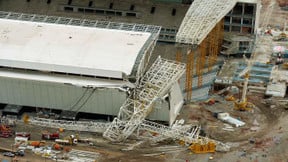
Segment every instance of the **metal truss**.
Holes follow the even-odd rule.
[[[52,16],[34,14],[18,13],[12,12],[8,12],[0,11],[0,18],[9,19],[20,20],[24,21],[41,22],[47,23],[62,24],[67,25],[80,26],[93,27],[100,28],[113,29],[130,31],[147,32],[154,34],[159,35],[161,28],[160,26],[151,25],[137,24],[127,23],[115,22],[103,21],[84,19],[80,19],[64,17]]]
[[[147,139],[153,142],[159,142],[166,139],[171,138],[175,140],[179,140],[183,141],[188,144],[198,142],[202,139],[206,141],[214,141],[217,145],[216,150],[217,147],[229,149],[229,146],[225,144],[199,135],[200,131],[200,127],[195,125],[174,126],[170,127],[150,121],[144,120],[137,128],[136,134],[137,138],[143,139]],[[58,120],[38,118],[37,117],[29,120],[29,124],[36,125],[43,127],[58,128],[63,128],[67,130],[90,132],[102,133],[112,124],[105,122],[79,121],[74,121]],[[118,137],[118,133],[122,133],[117,131],[119,127],[124,126],[127,122],[118,120],[116,117],[116,124],[114,123],[113,131],[115,130],[114,134],[110,134]]]
[[[49,119],[39,118],[36,117],[29,120],[29,123],[33,125],[37,125],[45,127],[56,128],[63,128],[67,130],[71,130],[78,131],[102,133],[107,129],[110,124],[110,122],[97,122],[89,121],[90,122],[83,121],[76,121],[58,120]]]
[[[191,44],[199,45],[205,38],[218,22],[234,7],[237,1],[235,0],[194,0],[187,12],[181,24],[177,34],[176,35],[176,42],[180,43]]]
[[[144,120],[139,126],[137,130],[137,133],[138,137],[147,138],[152,141],[154,142],[158,142],[166,139],[169,138],[180,140],[190,144],[196,141],[199,137],[200,130],[200,126],[193,125],[170,127],[150,121]]]
[[[181,77],[185,70],[185,64],[179,63],[172,61],[166,60],[159,57],[136,85],[136,87],[129,97],[122,106],[119,111],[118,118],[115,118],[103,135],[106,138],[112,141],[122,141],[128,138],[143,121],[153,108],[154,101],[162,97],[167,94],[172,85]]]
[[[197,126],[192,126],[194,125],[188,126],[170,127],[150,121],[144,120],[143,121],[137,129],[136,134],[138,138],[148,139],[154,142],[158,142],[164,140],[168,138],[182,140],[188,143],[192,143],[196,139],[198,138],[200,128]],[[29,120],[29,124],[35,125],[53,128],[64,128],[65,130],[69,130],[89,132],[102,133],[108,128],[111,123],[107,122],[80,121],[76,121],[58,120],[39,118],[36,117]],[[117,129],[126,123],[125,121],[121,121],[116,118],[117,121],[116,124],[114,137],[118,135]]]

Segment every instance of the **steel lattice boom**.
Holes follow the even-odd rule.
[[[143,121],[146,117],[152,110],[154,101],[168,93],[168,91],[171,87],[181,76],[185,70],[185,64],[179,63],[172,61],[166,60],[159,57],[141,79],[136,87],[133,92],[121,107],[117,118],[115,118],[103,135],[106,138],[112,141],[122,141],[129,137],[134,131]]]
[[[205,38],[218,22],[235,6],[236,2],[236,0],[194,0],[187,12],[183,20],[176,36],[176,42],[181,43],[190,44],[194,44],[199,45]]]

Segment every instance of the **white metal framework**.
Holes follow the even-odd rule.
[[[163,140],[169,138],[185,141],[187,143],[191,143],[196,139],[200,137],[199,134],[200,128],[201,127],[192,125],[186,126],[170,127],[150,121],[144,120],[143,121],[139,126],[137,129],[136,133],[137,137],[141,138],[148,139],[154,142],[158,142]],[[35,125],[53,128],[64,128],[65,130],[84,131],[99,133],[103,133],[109,126],[112,123],[108,122],[104,122],[82,121],[74,121],[58,120],[39,118],[36,117],[29,120],[29,124]],[[126,122],[121,121],[117,118],[117,123],[119,122],[123,124]]]
[[[151,112],[153,107],[154,101],[164,96],[172,86],[181,76],[185,70],[185,64],[179,63],[172,61],[166,60],[159,57],[141,79],[132,93],[122,106],[119,111],[118,118],[115,118],[103,135],[106,138],[112,141],[122,141],[128,138],[134,131],[143,121],[147,115]]]
[[[190,144],[200,137],[199,135],[201,127],[196,125],[188,125],[184,126],[170,127],[150,121],[144,120],[139,126],[137,130],[137,136],[140,137],[145,138],[145,137],[154,142],[158,142],[168,138],[180,140]]]
[[[70,25],[79,26],[83,26],[100,28],[113,29],[131,31],[147,32],[154,33],[157,38],[160,32],[161,28],[160,26],[149,25],[139,24],[125,23],[117,22],[101,21],[97,20],[81,19],[65,17],[52,16],[33,14],[20,13],[10,12],[0,11],[0,18],[10,19],[26,21],[39,22],[51,23],[60,24]]]
[[[235,0],[194,0],[187,12],[183,20],[176,36],[176,42],[181,43],[190,44],[194,44],[199,45],[210,32],[219,21],[234,7],[237,1]]]

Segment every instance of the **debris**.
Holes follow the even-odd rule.
[[[222,113],[218,113],[217,117],[218,119],[233,125],[236,127],[244,126],[245,124],[245,123],[237,119],[230,116],[229,113],[224,113],[224,112]]]
[[[240,153],[241,158],[242,157],[246,157],[246,151],[244,149],[244,151]]]
[[[213,155],[209,156],[209,160],[213,160],[215,158],[212,156]]]
[[[252,137],[250,138],[249,139],[249,143],[251,144],[255,144],[255,139],[256,138]]]
[[[216,149],[214,150],[221,152],[226,152],[230,151],[231,146],[229,144],[225,144],[221,142],[216,141]]]
[[[280,137],[275,136],[274,135],[273,140],[275,144],[280,144]]]
[[[276,107],[276,105],[270,105],[271,110],[272,109]]]
[[[249,129],[252,131],[258,131],[260,128],[261,127],[255,126],[254,126]]]
[[[235,97],[232,95],[230,95],[226,97],[225,100],[228,101],[235,101]]]
[[[256,119],[254,119],[253,124],[255,126],[260,126],[260,125]]]
[[[234,131],[233,127],[231,125],[224,123],[224,126],[226,127],[222,128],[222,129],[226,131]]]
[[[207,101],[203,102],[208,105],[212,105],[216,103],[216,100],[213,98],[208,99]]]
[[[140,145],[144,143],[144,141],[141,141],[134,144],[132,144],[128,147],[121,150],[125,151],[130,151],[134,149],[135,147],[139,147]]]

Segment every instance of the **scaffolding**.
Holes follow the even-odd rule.
[[[187,12],[182,22],[178,32],[176,35],[176,42],[180,43],[189,44],[200,45],[202,41],[203,41],[218,22],[235,6],[237,1],[235,0],[194,0]]]
[[[191,100],[192,96],[193,78],[194,66],[194,62],[196,59],[196,74],[198,77],[197,85],[199,89],[203,84],[203,75],[206,62],[206,56],[208,56],[208,73],[212,70],[217,60],[217,55],[218,55],[223,38],[224,24],[223,18],[236,4],[236,0],[195,0],[191,5],[186,14],[176,35],[176,42],[180,44],[187,44],[193,47],[193,52],[190,48],[191,51],[187,52],[187,59],[186,78],[185,89],[187,93],[187,101]]]
[[[185,87],[187,94],[187,100],[189,101],[191,99],[192,95],[192,91],[193,81],[192,76],[193,78],[194,68],[194,56],[195,58],[194,52],[191,48],[187,53],[188,53],[187,58],[186,67],[187,65],[186,70],[186,80]]]
[[[205,38],[201,44],[198,49],[199,53],[199,55],[197,59],[196,73],[198,77],[198,87],[201,87],[202,86],[203,78],[203,72],[206,60],[207,43],[207,42]]]
[[[224,20],[222,19],[221,21],[217,23],[217,24],[209,34],[207,37],[208,42],[209,40],[208,53],[209,54],[208,61],[208,71],[211,71],[213,66],[214,66],[217,60],[218,53],[220,52],[221,48],[220,48],[222,44],[224,35]]]
[[[153,64],[149,70],[145,74],[129,97],[121,107],[117,118],[115,118],[108,128],[104,133],[103,136],[111,141],[122,141],[128,138],[143,121],[146,117],[153,109],[153,104],[157,99],[162,97],[167,94],[172,85],[181,77],[185,70],[185,64],[167,60],[163,59],[159,57]]]

